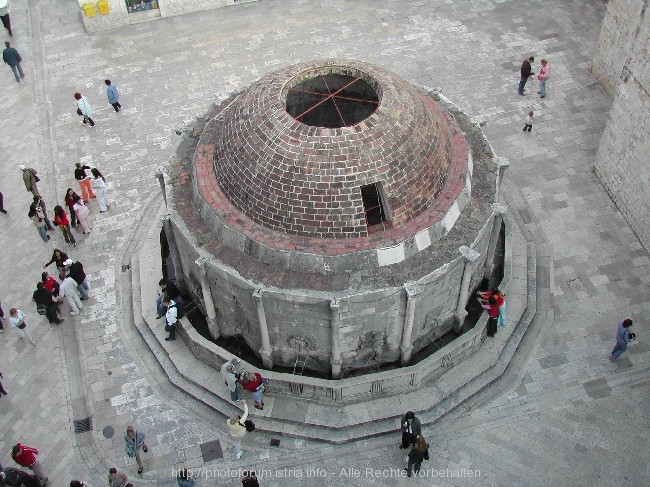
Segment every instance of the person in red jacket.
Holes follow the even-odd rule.
[[[263,400],[263,393],[269,380],[263,378],[259,373],[246,372],[241,375],[240,382],[243,388],[244,389],[250,391],[255,402],[255,408],[262,410],[264,405]]]
[[[67,244],[76,246],[76,241],[74,236],[71,231],[69,221],[67,216],[62,206],[58,205],[54,209],[54,217],[53,221],[55,225],[59,226],[64,236],[64,238]]]
[[[46,486],[48,479],[44,474],[38,461],[35,456],[40,452],[37,449],[17,443],[12,450],[12,457],[16,463],[23,467],[29,468],[40,480],[42,487]]]

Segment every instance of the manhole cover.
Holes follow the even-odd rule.
[[[113,427],[111,426],[106,426],[103,430],[103,434],[105,438],[109,439],[113,437],[115,432]]]
[[[223,458],[223,453],[221,445],[219,440],[216,440],[201,444],[200,447],[204,463],[214,460],[218,459]]]
[[[271,439],[270,444],[272,446],[278,447],[280,444],[281,439],[277,439],[273,438],[275,439]]]

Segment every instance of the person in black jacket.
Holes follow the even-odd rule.
[[[41,487],[41,483],[36,475],[32,475],[21,470],[10,467],[5,467],[0,473],[0,486],[17,487],[25,486],[26,487]]]
[[[421,437],[421,424],[412,411],[408,411],[401,421],[402,442],[400,446],[400,449],[408,448],[411,444],[415,444],[418,437]]]
[[[81,295],[81,300],[88,300],[88,294],[87,292],[90,288],[87,280],[86,275],[83,269],[83,265],[78,261],[72,261],[72,259],[67,259],[64,263],[66,269],[69,277],[71,277],[75,280],[77,284],[77,288]]]
[[[45,306],[45,315],[49,323],[54,324],[61,324],[64,320],[59,318],[57,314],[58,308],[57,304],[60,298],[55,297],[50,291],[45,288],[42,282],[37,282],[37,290],[33,294],[33,300],[36,302],[37,306]]]
[[[524,88],[527,81],[529,77],[533,74],[531,70],[531,63],[534,62],[534,57],[532,56],[524,60],[520,69],[520,77],[521,75],[518,91],[519,95],[524,96]]]
[[[420,471],[422,460],[429,460],[428,450],[429,446],[426,442],[422,436],[419,436],[414,447],[411,450],[408,455],[407,468],[407,476],[410,477],[413,472],[417,477],[417,473]]]
[[[156,319],[159,319],[165,315],[167,309],[163,302],[172,300],[176,303],[178,319],[183,316],[183,299],[177,286],[173,282],[163,279],[162,278],[159,282],[160,289],[159,294],[156,300],[156,307],[157,315]]]

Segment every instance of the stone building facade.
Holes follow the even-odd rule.
[[[454,107],[380,67],[352,61],[327,60],[286,67],[268,75],[210,112],[195,153],[184,158],[186,164],[170,177],[174,188],[168,195],[169,212],[164,226],[177,274],[207,315],[211,337],[238,336],[259,354],[266,368],[294,365],[297,361],[338,378],[350,371],[395,363],[409,364],[412,355],[463,323],[470,293],[490,271],[505,209],[495,203],[506,162],[495,157],[478,127]],[[296,102],[291,91],[303,98]]]
[[[606,88],[614,94],[614,100],[606,127],[601,139],[595,163],[596,171],[604,186],[639,237],[646,249],[650,249],[650,144],[650,65],[648,51],[650,43],[650,10],[647,0],[610,0],[605,18],[603,22],[596,55],[593,62],[592,70]]]
[[[190,13],[257,1],[259,0],[78,0],[82,18],[87,31],[91,32],[116,28],[124,26],[163,18],[176,16]]]

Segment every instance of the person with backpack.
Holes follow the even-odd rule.
[[[41,487],[41,483],[36,475],[33,475],[21,470],[10,467],[5,467],[0,472],[0,486],[15,487]]]
[[[45,288],[43,282],[37,282],[37,289],[33,294],[33,299],[37,306],[37,312],[41,315],[45,315],[50,324],[60,324],[65,320],[58,318],[58,306],[59,298],[55,296],[52,292]]]
[[[416,443],[411,450],[408,455],[407,468],[407,477],[411,477],[413,472],[417,477],[417,473],[420,471],[421,465],[423,460],[429,460],[428,450],[429,446],[421,435],[416,439]]]

